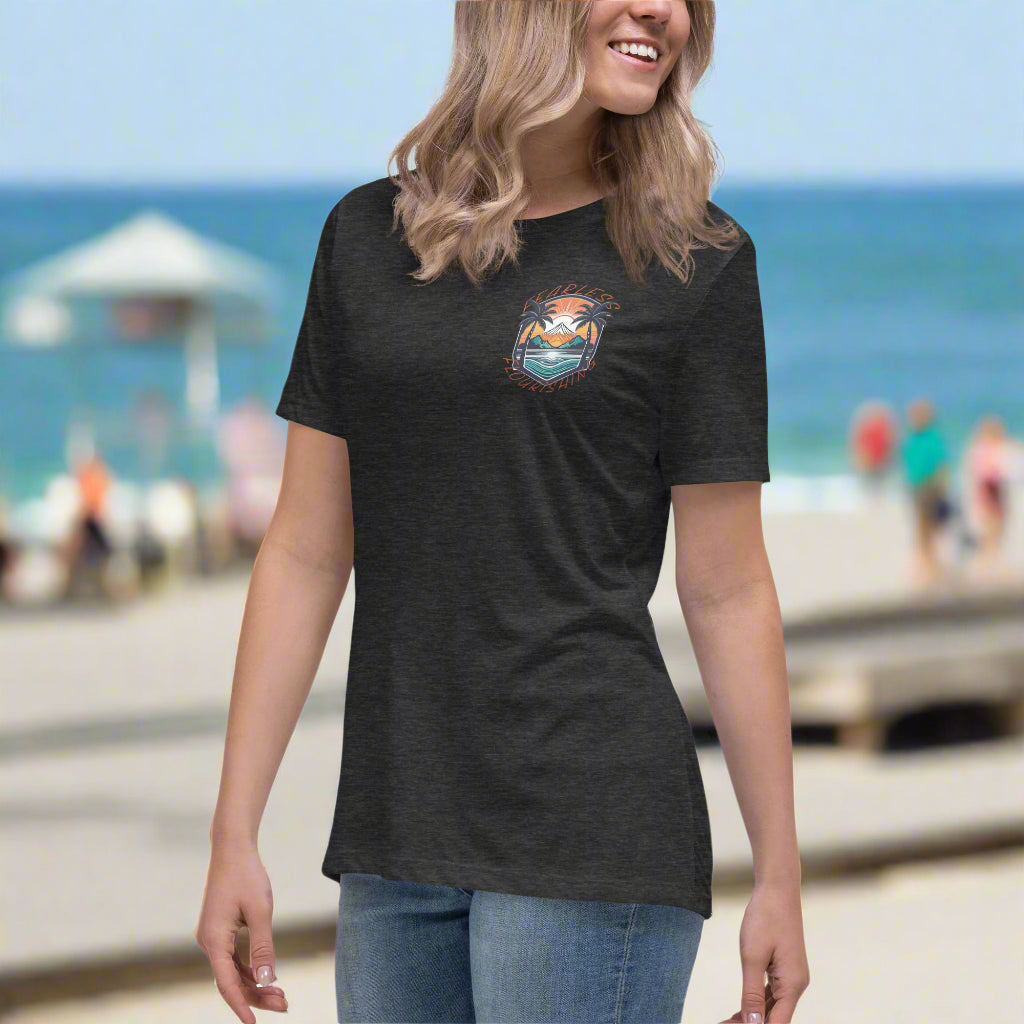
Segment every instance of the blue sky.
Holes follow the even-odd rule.
[[[171,0],[0,0],[0,181],[126,182],[321,181],[382,176],[392,144],[426,111],[441,89],[451,50],[453,0]],[[1024,179],[1024,6],[1017,0],[721,0],[715,62],[696,95],[695,108],[724,154],[725,181]]]

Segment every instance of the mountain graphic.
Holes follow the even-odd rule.
[[[575,330],[563,321],[550,329],[530,339],[529,347],[552,348],[562,348],[585,344],[585,340],[577,334]]]

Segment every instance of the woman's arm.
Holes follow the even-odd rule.
[[[676,548],[676,588],[725,760],[752,848],[755,892],[745,916],[740,938],[743,979],[740,1014],[732,1019],[745,1020],[747,1011],[770,1012],[765,1021],[788,1021],[799,996],[809,983],[800,904],[801,869],[795,825],[791,725],[788,679],[780,609],[763,538],[760,507],[761,485],[757,480],[676,485],[671,486]]]
[[[800,880],[793,793],[792,745],[788,679],[779,606],[762,534],[759,482],[743,481],[672,486],[676,552],[676,588],[718,735],[751,845],[756,879]]]
[[[308,695],[353,566],[353,535],[348,451],[345,439],[290,421],[281,486],[275,510],[254,563],[240,629],[229,710],[220,788],[211,828],[211,839],[256,841],[259,824],[278,767]]]
[[[275,510],[255,560],[242,617],[231,694],[219,794],[210,828],[211,858],[195,938],[210,960],[218,990],[243,1024],[257,1024],[251,1007],[282,1012],[288,1010],[283,988],[269,984],[277,978],[272,931],[273,890],[257,849],[258,827],[279,765],[310,689],[353,566],[353,537],[348,448],[343,438],[290,421],[282,481]],[[235,948],[237,931],[244,925],[249,931],[250,964],[243,964]]]

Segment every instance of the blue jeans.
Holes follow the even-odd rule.
[[[387,879],[374,873],[341,873],[335,963],[338,1024],[441,1022],[546,1022],[600,1024],[678,1024],[705,920],[695,911],[675,906],[535,897]]]

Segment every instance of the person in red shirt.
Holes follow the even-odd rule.
[[[850,430],[849,447],[851,461],[869,487],[877,487],[881,483],[892,464],[897,434],[897,421],[891,409],[884,402],[870,401],[860,406],[853,416]]]

